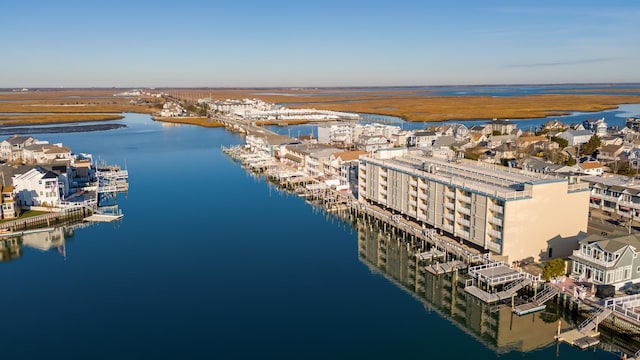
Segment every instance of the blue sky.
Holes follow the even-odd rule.
[[[355,86],[615,82],[640,82],[640,1],[354,1],[257,1],[242,0],[222,1],[58,1],[4,0],[0,9],[0,31],[3,49],[0,58],[0,87],[126,87],[197,86],[220,87],[318,86]]]

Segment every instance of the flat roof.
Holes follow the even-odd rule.
[[[531,196],[531,192],[525,189],[525,184],[539,184],[553,182],[568,182],[566,178],[550,175],[523,171],[519,169],[509,168],[477,161],[463,160],[450,161],[436,157],[419,156],[415,154],[409,154],[404,156],[390,159],[378,159],[365,157],[363,161],[377,164],[386,167],[443,183],[460,188],[506,199],[526,198]]]

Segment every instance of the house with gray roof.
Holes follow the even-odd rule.
[[[566,140],[567,140],[569,146],[573,146],[587,143],[594,134],[594,133],[588,130],[567,130],[557,136]]]
[[[590,235],[579,241],[580,248],[568,257],[572,260],[571,275],[575,280],[586,281],[596,284],[613,285],[618,289],[640,280],[640,234],[634,234],[615,237],[609,237],[598,235]]]

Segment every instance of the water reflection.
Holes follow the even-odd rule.
[[[63,257],[66,258],[66,241],[73,236],[76,229],[88,227],[93,224],[85,222],[78,222],[59,227],[43,229],[30,230],[14,234],[1,235],[0,240],[0,262],[6,262],[20,258],[23,254],[23,247],[33,248],[44,252],[48,251],[55,250]]]
[[[504,305],[489,305],[464,292],[465,275],[461,273],[433,274],[426,270],[427,262],[417,259],[415,255],[422,250],[394,236],[385,233],[375,226],[358,221],[358,258],[375,273],[379,273],[423,303],[427,311],[434,311],[497,353],[505,353],[511,351],[527,352],[550,345],[554,341],[559,315],[555,312],[553,304],[547,307],[546,311],[519,316],[514,314],[510,306]],[[569,326],[568,321],[562,320],[562,329]]]

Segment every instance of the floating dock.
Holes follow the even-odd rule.
[[[95,222],[110,222],[123,218],[124,214],[94,214],[90,216],[85,218],[84,217],[84,221]]]

